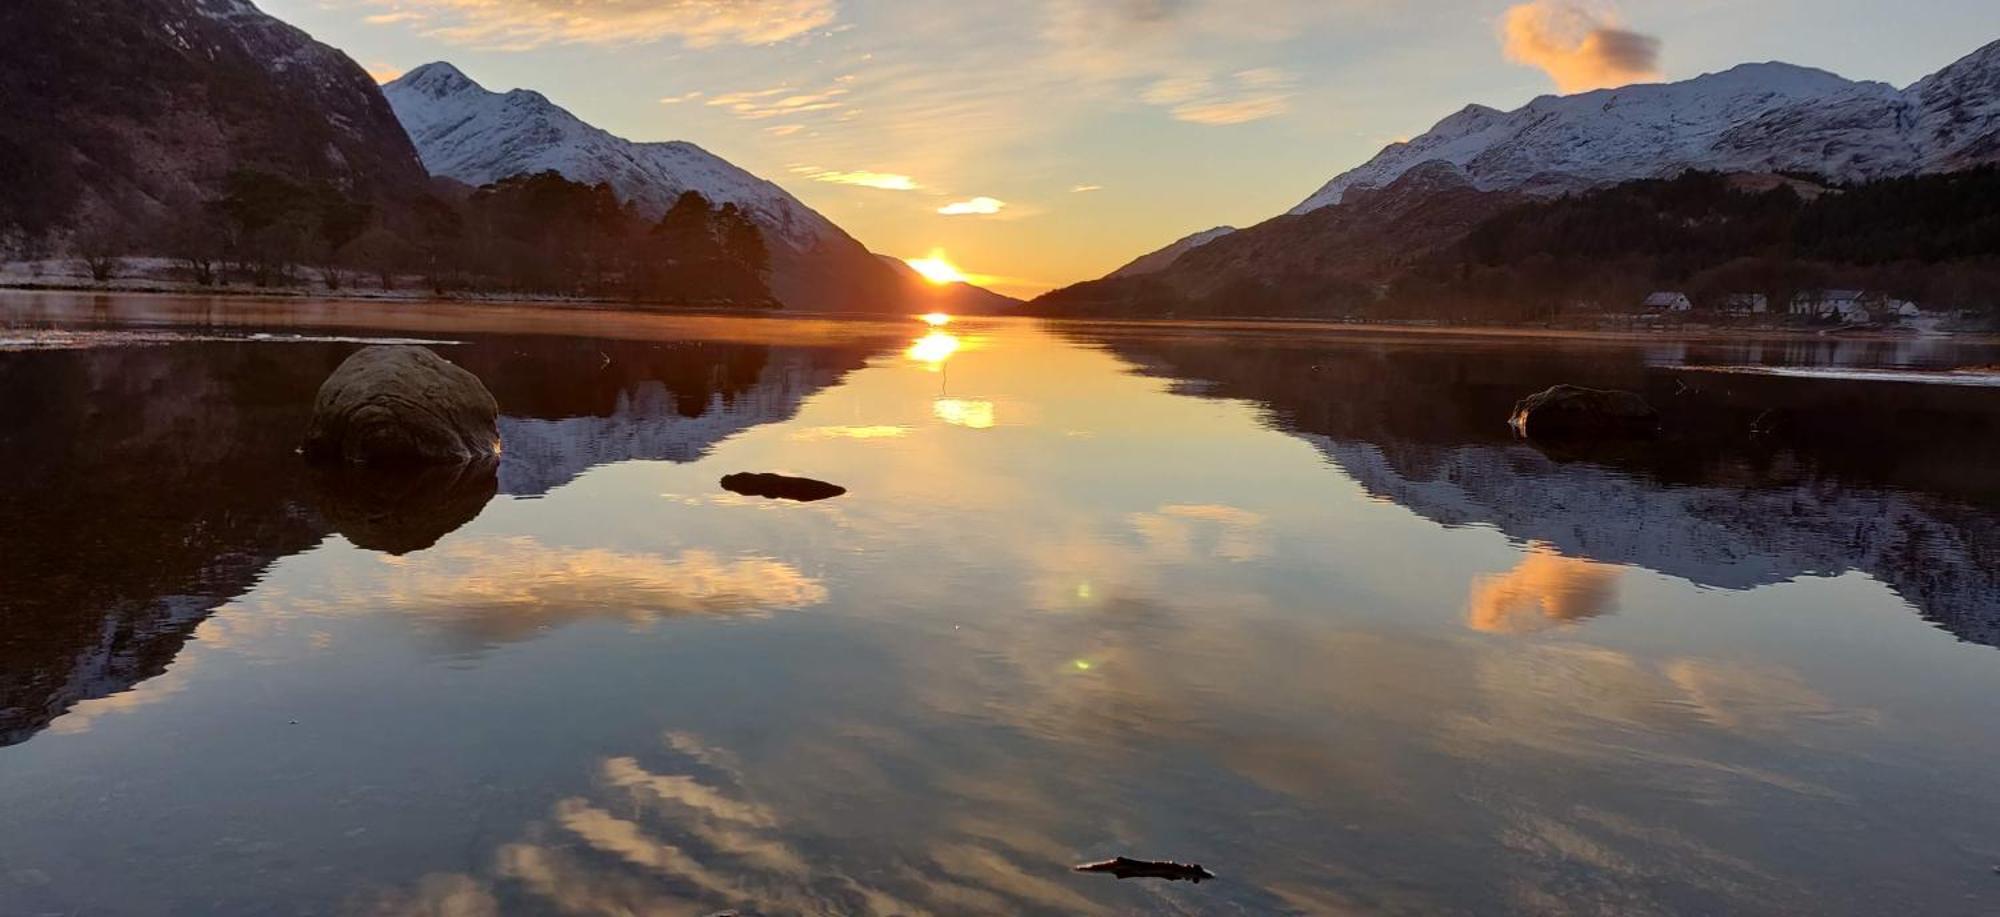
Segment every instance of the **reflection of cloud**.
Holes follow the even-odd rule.
[[[909,427],[892,425],[857,425],[853,426],[825,426],[800,429],[789,435],[791,439],[801,441],[814,441],[834,439],[870,439],[899,438],[907,436],[910,431]]]
[[[1608,14],[1584,7],[1573,0],[1535,0],[1510,7],[1501,20],[1501,34],[1507,59],[1544,70],[1564,94],[1618,86],[1659,77],[1659,41],[1651,36],[1620,29]]]
[[[938,399],[933,404],[933,413],[940,420],[948,424],[974,429],[990,429],[996,425],[996,410],[993,402],[982,400],[952,399]]]
[[[1134,514],[1131,518],[1133,525],[1146,539],[1153,551],[1165,559],[1181,561],[1194,559],[1197,530],[1208,530],[1214,533],[1209,553],[1226,560],[1247,561],[1262,556],[1269,550],[1263,535],[1264,517],[1256,513],[1220,504],[1167,505],[1154,512]]]
[[[1682,690],[1706,720],[1719,728],[1740,732],[1789,733],[1796,727],[1812,723],[1873,722],[1873,712],[1838,709],[1791,671],[1696,659],[1680,659],[1663,667],[1668,678]]]
[[[793,39],[834,22],[837,12],[834,0],[364,0],[370,6],[393,6],[395,11],[369,18],[371,22],[389,21],[418,23],[426,35],[452,43],[518,51],[558,43],[629,44],[676,38],[688,47],[701,48],[727,44],[764,45]]]
[[[497,899],[486,886],[469,875],[440,873],[423,876],[414,890],[407,893],[389,893],[382,896],[363,912],[373,917],[498,917],[500,911]]]
[[[454,538],[428,551],[404,557],[380,556],[357,578],[327,584],[293,595],[270,589],[242,604],[272,604],[272,612],[326,613],[391,611],[406,613],[481,640],[504,641],[525,638],[542,629],[585,619],[619,619],[640,625],[664,618],[695,615],[751,617],[818,604],[828,597],[824,586],[786,563],[758,556],[727,560],[707,551],[686,550],[672,556],[594,549],[568,549],[546,545],[531,537]]]
[[[1543,546],[1534,546],[1515,569],[1505,574],[1475,580],[1471,595],[1468,626],[1486,633],[1528,633],[1567,623],[1577,622],[1609,612],[1616,602],[1616,587],[1623,568],[1565,556]]]
[[[105,696],[80,700],[49,724],[48,730],[55,734],[80,734],[89,731],[98,720],[107,716],[120,715],[170,699],[187,689],[189,668],[193,665],[193,657],[179,659],[166,673],[140,683],[131,689]]]

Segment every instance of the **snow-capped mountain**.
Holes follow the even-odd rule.
[[[1861,180],[1956,169],[2000,159],[2000,42],[1995,42],[1908,88],[1848,80],[1826,71],[1780,63],[1749,64],[1675,83],[1636,85],[1566,96],[1543,96],[1512,112],[1470,105],[1411,141],[1391,145],[1366,164],[1338,176],[1291,211],[1296,215],[1343,202],[1349,189],[1382,187],[1416,165],[1442,161],[1459,168],[1478,189],[1552,193],[1634,179],[1669,176],[1690,169],[1736,172],[1808,171],[1838,180]]]
[[[430,172],[478,186],[518,174],[553,170],[576,182],[609,184],[649,216],[661,215],[684,191],[697,191],[716,203],[735,203],[764,229],[773,254],[772,287],[782,301],[797,308],[881,310],[895,308],[899,281],[852,237],[774,183],[758,177],[693,144],[680,141],[642,143],[626,140],[585,122],[539,93],[521,88],[503,93],[489,91],[452,65],[440,62],[421,66],[386,86],[384,91]]]
[[[1186,236],[1160,249],[1135,259],[1107,276],[1112,277],[1125,277],[1149,274],[1164,270],[1183,254],[1237,231],[1233,226],[1219,226]]]
[[[387,199],[422,192],[428,181],[414,150],[373,79],[347,56],[242,0],[37,0],[0,4],[0,35],[7,36],[8,52],[0,57],[0,143],[11,180],[0,182],[0,231],[15,223],[31,234],[97,225],[144,226],[191,203],[213,198],[232,169],[252,168],[296,179],[330,182],[361,198]]]

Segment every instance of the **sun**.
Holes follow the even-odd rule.
[[[932,284],[940,285],[969,282],[967,276],[956,266],[951,263],[941,249],[934,249],[927,258],[917,259],[905,259],[905,263]]]

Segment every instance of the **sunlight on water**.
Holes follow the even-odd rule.
[[[1945,913],[1989,903],[2000,734],[1988,727],[2000,678],[1996,495],[1980,472],[1997,442],[1981,388],[1869,390],[1829,426],[1794,408],[1783,441],[1741,434],[1762,408],[1839,381],[1741,375],[1774,387],[1712,396],[1718,422],[1646,451],[1554,451],[1514,440],[1503,423],[1510,400],[1557,377],[1675,393],[1679,375],[1639,348],[1092,332],[972,318],[911,343],[907,319],[816,337],[751,321],[652,319],[617,341],[487,327],[448,353],[494,388],[508,449],[498,469],[413,483],[310,475],[289,452],[315,389],[352,343],[206,341],[0,355],[0,386],[39,393],[0,448],[17,485],[0,506],[0,570],[11,585],[0,774],[0,911],[257,912],[328,900],[357,913],[1270,913],[1491,911]],[[1195,860],[1224,877],[1197,887],[1072,874],[1070,864],[1123,854]],[[717,484],[734,471],[779,471],[840,484],[847,495],[807,505],[740,497]],[[1888,858],[1896,903],[1849,894]],[[1961,431],[1952,450],[1927,448],[1925,417]]]

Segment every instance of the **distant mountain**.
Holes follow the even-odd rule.
[[[1182,255],[1217,239],[1238,231],[1233,226],[1219,226],[1186,236],[1158,250],[1142,256],[1106,276],[1111,277],[1129,277],[1155,273],[1164,270]]]
[[[1471,105],[1409,142],[1391,145],[1366,164],[1338,176],[1286,215],[1176,252],[1173,247],[1148,255],[1108,277],[1051,292],[1026,307],[1037,313],[1145,316],[1369,314],[1407,272],[1458,243],[1487,220],[1534,200],[1701,170],[1751,177],[1742,187],[1787,185],[1817,193],[1820,185],[1779,178],[1775,173],[1807,174],[1834,185],[1965,170],[2000,161],[2000,42],[1993,43],[1906,89],[1849,80],[1824,71],[1778,63],[1750,64],[1676,83],[1637,85],[1564,97],[1544,96],[1511,113]],[[1492,277],[1480,289],[1498,296],[1531,295]],[[1650,233],[1650,214],[1638,213],[1618,225]],[[1766,255],[1749,249],[1719,254],[1722,259]]]
[[[1000,294],[973,284],[960,282],[939,285],[931,283],[901,259],[886,255],[877,255],[899,278],[906,290],[906,300],[912,310],[939,311],[957,314],[1000,314],[1013,310],[1022,304],[1021,300]]]
[[[660,216],[684,191],[697,191],[715,203],[736,203],[764,230],[772,253],[771,287],[783,303],[801,309],[884,312],[902,310],[902,282],[851,236],[772,182],[762,179],[688,142],[631,142],[584,122],[536,91],[518,89],[503,93],[489,91],[447,62],[419,66],[383,89],[431,174],[479,186],[515,175],[552,170],[572,180],[590,184],[607,183],[650,218]]]
[[[248,166],[299,180],[324,180],[363,200],[420,193],[428,181],[414,149],[373,79],[348,57],[241,0],[16,0],[0,5],[0,29],[9,49],[0,58],[0,232],[11,223],[33,234],[95,224],[145,224],[186,203],[213,198],[231,170]]]
[[[1166,268],[1138,275],[1113,276],[1054,291],[1027,304],[1026,311],[1037,314],[1120,317],[1313,315],[1345,310],[1374,299],[1377,290],[1428,255],[1460,239],[1480,223],[1527,199],[1520,194],[1475,189],[1458,170],[1438,164],[1411,170],[1382,189],[1361,189],[1345,205],[1297,215],[1286,215],[1223,236],[1177,256]]]
[[[1543,96],[1512,112],[1471,105],[1411,141],[1391,145],[1366,164],[1338,176],[1291,211],[1297,215],[1342,202],[1351,188],[1382,187],[1416,165],[1443,161],[1462,171],[1476,188],[1547,194],[1641,178],[1669,177],[1691,169],[1726,172],[1805,172],[1844,182],[1959,169],[2000,160],[2000,42],[1994,42],[1903,91],[1882,83],[1851,81],[1825,71],[1780,63],[1749,64],[1675,83],[1636,85],[1566,96]]]

